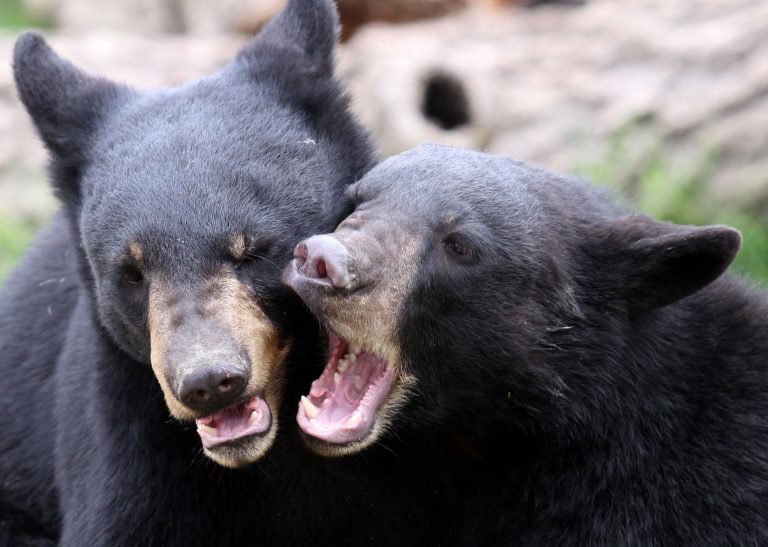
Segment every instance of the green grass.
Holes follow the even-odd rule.
[[[39,227],[32,224],[2,217],[0,217],[0,279],[4,278],[10,269],[18,260],[22,255],[26,248],[33,238],[38,228]]]
[[[18,30],[32,27],[43,28],[50,26],[49,23],[34,16],[27,11],[22,5],[20,0],[0,0],[0,29]]]
[[[703,152],[697,160],[687,167],[679,166],[657,146],[646,147],[639,160],[632,144],[632,131],[618,133],[608,146],[605,156],[601,161],[586,165],[578,170],[579,174],[596,182],[613,188],[628,197],[637,210],[666,221],[690,225],[725,224],[739,229],[743,236],[742,248],[732,267],[736,271],[749,277],[768,288],[768,228],[760,211],[715,203],[707,192],[708,180],[712,175],[717,162],[717,154],[713,151]]]

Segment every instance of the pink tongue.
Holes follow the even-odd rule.
[[[233,409],[231,410],[226,410],[219,415],[217,428],[219,436],[226,437],[239,437],[247,427],[250,413],[249,412],[245,412],[241,409]]]
[[[225,443],[234,441],[241,438],[266,432],[271,424],[271,414],[268,404],[260,397],[254,397],[244,403],[231,407],[207,417],[197,420],[198,432],[205,447],[210,448]],[[214,432],[207,428],[215,428]]]
[[[355,363],[351,364],[342,376],[339,382],[335,387],[333,395],[326,400],[322,407],[321,415],[329,421],[336,421],[349,416],[359,406],[371,383],[378,379],[381,372],[381,366],[368,354],[363,354]]]
[[[308,416],[304,407],[300,404],[297,419],[300,426],[307,434],[332,443],[343,444],[363,439],[370,432],[379,409],[388,394],[394,379],[394,371],[385,361],[370,353],[362,353],[345,371],[338,382],[333,382],[333,374],[328,368],[320,378],[313,383],[309,398],[311,402],[319,407],[319,412],[313,419]],[[336,364],[328,364],[333,368]]]

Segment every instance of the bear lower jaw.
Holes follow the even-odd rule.
[[[273,420],[270,428],[265,433],[245,436],[238,439],[217,445],[211,448],[203,447],[204,454],[210,459],[219,465],[232,469],[245,467],[258,461],[268,452],[274,443],[277,433],[277,422]]]
[[[205,417],[195,420],[205,455],[223,467],[236,468],[253,463],[264,455],[273,444],[276,431],[276,425],[268,404],[262,396],[255,396]]]

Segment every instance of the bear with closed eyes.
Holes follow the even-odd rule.
[[[338,30],[335,6],[331,0],[293,0],[221,72],[177,88],[144,92],[86,74],[55,54],[38,33],[21,35],[15,48],[14,69],[18,92],[50,154],[50,179],[62,209],[3,285],[0,304],[0,545],[125,546],[299,545],[423,544],[417,536],[430,522],[411,493],[412,475],[390,451],[331,462],[305,450],[294,422],[295,402],[322,365],[321,329],[294,294],[281,284],[281,272],[298,240],[335,227],[344,215],[344,189],[371,167],[373,152],[367,137],[348,111],[346,97],[333,75],[334,46]]]

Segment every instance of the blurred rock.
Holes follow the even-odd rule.
[[[470,11],[438,20],[397,26],[369,24],[350,40],[342,57],[341,72],[350,82],[356,108],[386,156],[427,141],[471,147],[527,159],[567,171],[582,168],[605,157],[618,135],[631,144],[633,132],[655,135],[654,151],[660,146],[682,164],[701,162],[705,155],[716,154],[713,192],[722,199],[754,199],[754,190],[768,193],[768,1],[760,0],[595,0],[578,9],[544,6],[531,10]]]
[[[570,171],[610,160],[621,163],[621,176],[630,182],[661,148],[684,169],[715,155],[710,191],[721,202],[743,202],[768,209],[768,3],[764,0],[622,0],[595,0],[576,10],[544,5],[535,9],[469,10],[438,20],[397,25],[373,24],[366,26],[341,49],[339,70],[350,86],[354,106],[386,156],[427,141],[484,149]],[[53,47],[87,70],[142,88],[177,85],[213,71],[230,60],[246,37],[158,36],[103,32],[50,37]],[[16,96],[9,67],[14,36],[0,36],[0,214],[38,215],[50,211],[53,203],[44,183],[45,155]],[[622,154],[615,153],[617,139],[621,139]]]
[[[253,33],[282,8],[286,0],[113,0],[106,2],[99,0],[22,0],[27,8],[40,17],[52,22],[57,28],[67,31],[86,32],[96,29],[153,34],[162,33],[218,34],[236,32]]]
[[[95,28],[137,31],[150,33],[165,32],[179,32],[183,23],[179,9],[179,2],[172,0],[121,0],[102,2],[90,0],[23,0],[24,5],[37,16],[43,18],[59,28],[70,31],[80,32]]]
[[[95,29],[150,33],[177,33],[210,34],[233,32],[253,33],[282,8],[287,0],[113,0],[106,2],[99,0],[23,0],[26,6],[39,16],[54,23],[59,29],[82,32]],[[543,3],[581,4],[583,0],[337,0],[341,15],[343,38],[348,38],[361,26],[372,21],[401,22],[438,17],[468,7],[493,8],[512,5],[537,5]]]
[[[144,89],[179,85],[213,72],[231,60],[246,39],[239,36],[232,37],[200,38],[177,36],[153,37],[100,32],[81,36],[51,36],[50,42],[57,52],[87,71]],[[16,94],[11,68],[11,58],[15,36],[0,34],[0,215],[11,215],[34,220],[48,214],[56,206],[45,181],[46,154]]]
[[[472,0],[337,0],[341,15],[343,38],[347,39],[363,25],[372,21],[401,22],[438,17],[452,12],[467,6]]]

